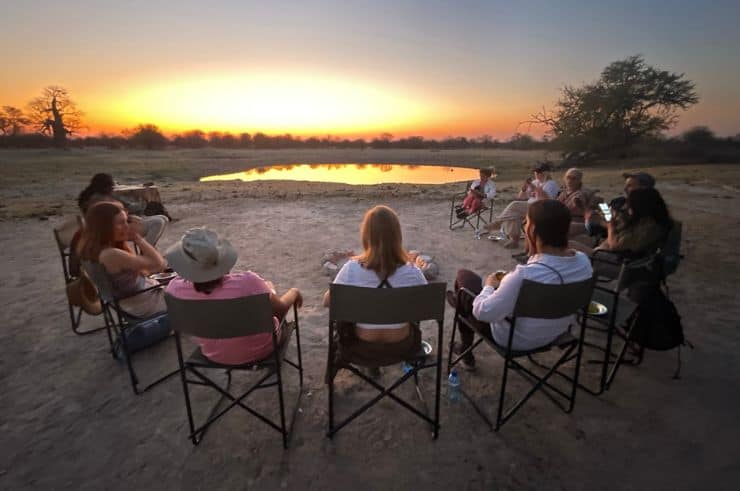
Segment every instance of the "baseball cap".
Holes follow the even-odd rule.
[[[637,180],[643,187],[650,188],[654,187],[656,182],[654,177],[648,173],[644,172],[629,172],[621,174],[625,180],[626,179],[632,178]]]

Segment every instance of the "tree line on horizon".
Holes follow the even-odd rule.
[[[522,150],[546,149],[560,151],[568,155],[622,158],[643,154],[721,161],[736,160],[740,157],[740,135],[720,139],[706,126],[695,127],[676,137],[667,137],[664,132],[678,124],[678,111],[687,109],[699,101],[694,83],[679,74],[661,70],[647,64],[641,55],[637,55],[608,64],[597,81],[577,87],[567,86],[561,89],[561,96],[551,112],[544,108],[522,124],[543,126],[548,130],[542,140],[520,132],[503,142],[485,134],[477,138],[449,137],[438,140],[415,136],[394,139],[388,132],[368,140],[330,136],[302,138],[288,134],[276,135],[241,133],[206,132],[196,129],[168,137],[155,124],[142,124],[119,135],[77,136],[83,127],[83,115],[64,87],[52,86],[44,88],[41,95],[30,101],[25,112],[18,107],[4,106],[0,111],[0,148],[78,147],[93,146],[155,150],[170,148],[288,149],[324,148],[431,149],[499,148]]]

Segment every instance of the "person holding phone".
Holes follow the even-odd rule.
[[[620,256],[625,255],[639,256],[654,250],[662,244],[672,225],[672,220],[666,204],[659,192],[653,188],[634,189],[627,195],[623,210],[616,210],[610,205],[604,214],[604,219],[606,223],[607,235],[606,239],[594,249],[583,246],[577,246],[572,240],[570,245],[591,255],[597,250],[608,251]]]

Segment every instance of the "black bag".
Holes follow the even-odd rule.
[[[674,304],[664,293],[661,288],[656,288],[653,295],[641,302],[637,311],[635,322],[630,332],[629,338],[644,348],[659,351],[669,350],[685,344],[685,340],[680,316]]]

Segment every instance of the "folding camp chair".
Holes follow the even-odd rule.
[[[329,388],[329,421],[327,437],[331,438],[342,428],[382,399],[388,397],[431,425],[434,440],[438,435],[443,332],[446,283],[432,283],[427,285],[395,288],[369,288],[334,284],[330,284],[330,290],[328,384]],[[372,366],[342,354],[338,330],[341,323],[351,323],[384,324],[410,322],[419,322],[432,319],[437,322],[437,351],[433,361],[428,361],[422,350],[410,357],[400,357],[395,360],[386,360],[382,365],[388,365],[405,361],[409,364],[404,374],[390,385],[383,386],[360,371],[356,365]],[[339,368],[345,368],[379,391],[377,395],[339,423],[335,423],[334,395],[334,375]],[[420,371],[433,368],[436,372],[434,414],[430,418],[422,393],[419,378]],[[417,394],[424,408],[424,413],[392,392],[413,376]]]
[[[133,391],[138,395],[145,392],[178,373],[178,370],[171,371],[140,389],[139,384],[139,378],[136,372],[132,358],[135,353],[151,345],[141,347],[131,346],[130,339],[135,330],[144,326],[161,325],[167,322],[167,313],[160,313],[147,317],[137,317],[127,313],[120,307],[120,301],[140,295],[152,290],[165,288],[161,285],[153,286],[124,297],[118,297],[114,295],[112,285],[108,274],[102,264],[83,261],[82,266],[98,289],[109,339],[111,353],[114,358],[123,357],[126,362]],[[157,340],[162,341],[168,338],[167,332]]]
[[[494,199],[484,199],[482,205],[481,209],[470,215],[462,215],[458,216],[458,210],[462,207],[462,203],[467,194],[470,184],[468,183],[464,192],[452,195],[449,222],[449,229],[452,230],[465,227],[465,225],[469,225],[474,230],[480,230],[481,222],[485,225],[491,222],[493,218]]]
[[[71,245],[74,236],[81,227],[82,223],[81,217],[77,216],[74,218],[67,220],[53,229],[54,236],[61,259],[65,284],[65,286],[79,279],[73,271],[70,262],[72,256]],[[80,305],[73,305],[68,296],[67,300],[71,325],[73,332],[78,335],[84,335],[94,333],[106,329],[105,325],[96,328],[92,328],[85,330],[80,329],[82,315],[85,311]],[[97,310],[91,312],[87,315],[96,315]]]
[[[174,331],[190,431],[189,437],[195,446],[200,442],[211,424],[237,405],[281,433],[284,448],[288,447],[288,439],[293,427],[300,401],[303,384],[303,372],[298,324],[297,306],[293,306],[293,321],[288,323],[284,318],[281,322],[281,329],[284,334],[281,342],[277,339],[269,294],[256,295],[225,300],[183,300],[166,293],[165,297],[172,326]],[[203,355],[200,348],[195,349],[186,361],[182,355],[181,334],[214,339],[222,339],[253,335],[259,333],[272,333],[273,352],[266,359],[239,365],[226,365],[211,361]],[[200,427],[195,427],[188,385],[209,386],[222,395],[204,423]],[[244,400],[256,390],[276,386],[279,400],[280,414],[279,424],[245,404]],[[286,426],[282,373],[283,362],[297,369],[299,374],[299,391],[289,426]],[[230,393],[231,371],[264,369],[265,373],[241,395],[237,396]],[[227,387],[221,387],[203,372],[209,369],[225,369],[227,374]],[[293,330],[295,330],[297,362],[290,361],[285,355]],[[219,411],[221,404],[228,398],[231,403]],[[188,379],[188,374],[194,375],[197,379]]]
[[[544,394],[563,411],[570,413],[574,407],[582,353],[585,328],[585,317],[581,316],[581,327],[578,339],[569,330],[545,346],[530,350],[512,350],[512,342],[518,318],[556,319],[572,315],[587,308],[592,294],[595,278],[582,281],[564,284],[544,284],[524,279],[510,322],[510,327],[507,345],[502,346],[495,342],[490,332],[490,324],[461,314],[467,310],[462,307],[470,304],[476,295],[466,288],[459,288],[457,296],[457,302],[449,348],[448,371],[484,341],[504,358],[504,365],[495,425],[472,397],[463,390],[462,393],[489,427],[496,431],[513,416],[536,391],[542,389]],[[513,369],[532,384],[532,388],[508,408],[504,410],[509,369]],[[461,323],[474,331],[478,339],[455,357],[453,351],[456,330]],[[555,347],[563,351],[554,364],[548,367],[533,358],[537,354],[552,351]],[[553,374],[558,374],[571,382],[569,393],[548,381]],[[540,376],[517,361],[520,357],[527,357],[537,368],[546,368],[546,372]],[[559,370],[564,364],[575,359],[572,377]],[[560,400],[554,396],[559,396],[567,402],[567,406]]]
[[[594,292],[593,300],[603,304],[607,307],[610,315],[606,318],[589,315],[591,322],[587,326],[589,330],[606,332],[605,347],[587,341],[586,345],[604,351],[604,359],[595,361],[603,364],[599,389],[595,391],[582,387],[593,395],[598,395],[609,389],[621,364],[638,365],[643,359],[644,349],[640,346],[634,359],[627,359],[626,355],[631,343],[630,335],[639,310],[639,305],[656,289],[660,288],[661,283],[668,289],[666,281],[668,276],[675,272],[682,257],[680,250],[683,229],[681,221],[674,221],[661,248],[640,258],[622,257],[615,260],[606,254],[595,253],[593,259],[594,269],[598,271],[600,265],[606,264],[612,267],[619,266],[619,273],[616,279],[607,285],[597,285]],[[625,341],[618,353],[611,352],[615,335]],[[680,349],[678,361],[680,370]]]

